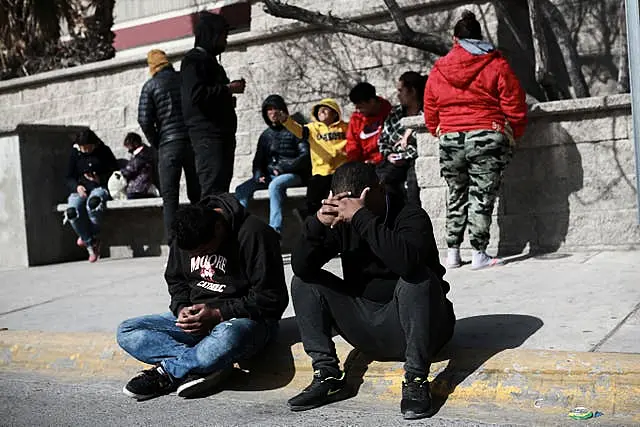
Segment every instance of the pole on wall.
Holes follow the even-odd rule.
[[[636,172],[636,186],[638,217],[638,223],[640,223],[640,55],[636,54],[640,51],[640,0],[626,0],[626,20],[630,78],[632,112],[633,128],[633,135],[635,150]]]

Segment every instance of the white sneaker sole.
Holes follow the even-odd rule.
[[[494,267],[499,267],[504,266],[504,260],[499,260],[494,258],[491,262],[478,266],[474,266],[472,265],[471,269],[476,271]]]
[[[156,394],[146,395],[140,395],[132,392],[127,389],[125,384],[122,390],[125,395],[140,401],[145,400],[147,400],[157,396]]]
[[[215,372],[204,377],[198,378],[180,385],[177,390],[177,396],[185,398],[197,397],[208,391],[212,390],[216,387],[232,373],[233,368]]]

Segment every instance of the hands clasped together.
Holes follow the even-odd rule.
[[[194,304],[194,305],[183,307],[178,314],[176,325],[181,328],[184,332],[198,335],[207,334],[218,324],[223,320],[219,309],[210,307],[205,304]]]
[[[351,197],[351,192],[343,192],[333,196],[332,192],[327,199],[322,200],[322,206],[316,215],[319,221],[323,224],[332,228],[341,222],[350,223],[356,212],[365,206],[365,198],[370,189],[368,186],[362,192],[358,198]]]

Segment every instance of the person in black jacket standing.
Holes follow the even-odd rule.
[[[200,12],[195,29],[195,47],[186,54],[181,64],[182,87],[181,88],[183,112],[196,159],[196,168],[200,183],[202,197],[208,196],[228,191],[233,174],[233,168],[236,143],[237,117],[235,111],[236,98],[232,95],[243,93],[246,87],[244,80],[230,81],[216,57],[226,50],[229,27],[224,17],[207,12]]]
[[[176,72],[163,51],[159,50],[151,50],[147,55],[147,60],[151,77],[143,86],[139,100],[138,115],[138,122],[149,143],[158,150],[158,167],[161,195],[163,199],[163,211],[165,227],[168,238],[170,225],[179,206],[180,180],[183,168],[185,175],[187,190],[187,195],[191,203],[197,203],[200,197],[200,188],[195,166],[194,154],[183,117],[180,87],[181,83],[180,75]]]
[[[404,204],[402,198],[386,191],[378,179],[374,166],[361,163],[347,163],[337,169],[332,179],[332,194],[317,213],[307,218],[302,235],[292,254],[291,264],[295,276],[292,282],[291,294],[304,349],[311,358],[314,371],[313,381],[303,392],[289,400],[290,409],[298,411],[314,408],[338,399],[345,382],[332,339],[332,329],[336,330],[354,347],[374,360],[404,360],[405,380],[402,386],[401,412],[406,420],[430,416],[431,404],[428,376],[431,359],[452,337],[455,320],[452,303],[445,296],[450,287],[444,279],[445,269],[440,263],[431,223],[427,213],[419,207]],[[344,280],[322,269],[325,263],[340,253]]]
[[[87,249],[89,255],[88,262],[95,262],[99,258],[100,246],[98,237],[103,212],[110,197],[107,187],[108,181],[112,173],[117,170],[117,161],[110,148],[103,143],[92,130],[87,129],[77,134],[71,154],[66,179],[67,187],[71,193],[68,198],[68,207],[65,213],[65,222],[70,222],[72,227],[78,236],[77,245]]]
[[[279,241],[275,232],[258,218],[247,213],[231,194],[222,194],[179,209],[172,226],[175,237],[172,242],[165,276],[171,297],[170,312],[133,318],[120,323],[117,334],[118,343],[125,351],[142,362],[156,365],[130,380],[122,390],[125,394],[138,400],[142,400],[176,391],[179,397],[195,397],[219,383],[236,361],[248,358],[260,351],[276,334],[279,320],[289,302]]]
[[[311,167],[308,141],[298,138],[287,130],[277,119],[279,112],[285,112],[288,116],[288,110],[283,98],[278,95],[270,95],[264,101],[262,107],[262,115],[268,127],[260,136],[253,162],[253,177],[238,186],[235,191],[236,196],[242,205],[246,208],[255,191],[268,188],[270,205],[270,226],[280,233],[282,229],[282,204],[286,196],[286,188],[302,185],[303,179],[309,175]]]

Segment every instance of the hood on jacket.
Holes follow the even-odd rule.
[[[446,56],[437,61],[434,69],[442,74],[442,75],[452,86],[462,89],[466,88],[491,61],[500,56],[499,52],[493,49],[491,44],[478,40],[464,39],[465,44],[458,42]],[[490,46],[492,50],[486,51],[486,45]]]
[[[267,112],[268,107],[274,107],[283,111],[288,114],[288,109],[286,104],[284,100],[281,96],[276,94],[272,94],[267,97],[264,101],[262,105],[262,115],[265,122],[268,126],[274,128],[279,128],[283,125],[276,125],[271,122],[268,117]]]
[[[342,112],[340,107],[338,103],[333,99],[329,98],[325,98],[320,101],[312,107],[311,115],[314,121],[319,121],[317,116],[319,108],[323,106],[327,107],[333,110],[338,114],[338,118],[336,121],[336,123],[342,120]]]
[[[205,51],[214,56],[220,54],[223,50],[214,47],[214,44],[222,33],[229,31],[229,26],[225,18],[221,15],[203,11],[198,14],[198,22],[195,27],[194,33],[195,37],[195,46],[205,50]]]
[[[222,212],[221,212],[224,217],[229,223],[231,229],[234,233],[238,231],[248,214],[245,209],[233,195],[228,193],[224,193],[213,196],[206,197],[199,202],[199,204],[212,209],[220,208]]]

